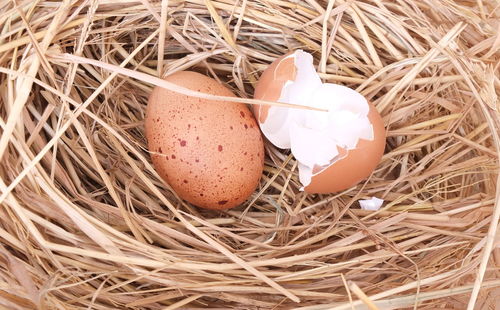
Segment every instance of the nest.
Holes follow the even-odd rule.
[[[382,0],[350,1],[208,0],[4,1],[0,2],[0,129],[0,308],[5,309],[308,309],[493,309],[500,296],[500,252],[497,229],[500,214],[499,149],[499,10],[496,1],[396,1]],[[257,192],[241,207],[219,212],[198,209],[180,200],[158,176],[151,165],[144,135],[143,120],[147,98],[158,78],[179,70],[196,70],[220,80],[242,98],[251,98],[258,76],[277,57],[299,48],[313,54],[323,81],[345,85],[358,90],[380,110],[388,131],[386,152],[379,166],[369,179],[341,193],[329,195],[307,195],[300,191],[295,159],[288,152],[266,144],[265,169]],[[377,212],[360,210],[357,200],[375,196],[386,201]]]

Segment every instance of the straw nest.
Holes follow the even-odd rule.
[[[498,171],[499,146],[499,7],[496,1],[394,1],[378,0],[366,1],[194,0],[6,1],[0,1],[0,176],[0,262],[0,308],[5,309],[229,309],[428,309],[493,309],[500,295],[500,253],[497,229],[500,213]],[[183,202],[162,182],[150,164],[142,121],[149,92],[162,75],[185,69],[196,70],[219,79],[243,98],[251,98],[254,82],[273,59],[298,47],[312,53],[324,80],[356,88],[379,108],[388,130],[386,153],[376,171],[366,182],[336,195],[307,195],[300,193],[295,159],[287,152],[267,145],[266,167],[258,189],[246,204],[225,212],[202,211]],[[386,200],[378,213],[360,210],[357,200],[373,196]]]

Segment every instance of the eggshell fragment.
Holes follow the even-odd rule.
[[[296,73],[295,61],[293,57],[287,57],[293,54],[289,53],[284,55],[273,62],[263,73],[260,78],[258,83],[255,88],[254,93],[254,98],[265,98],[270,101],[278,101],[281,95],[281,91],[287,81],[295,79]],[[270,106],[258,105],[253,105],[254,113],[259,116],[259,122],[264,123],[267,117]]]
[[[373,198],[363,200],[359,200],[359,202],[361,209],[365,210],[376,211],[380,209],[384,201],[383,199],[380,199],[376,197],[371,197]]]
[[[341,191],[354,186],[362,180],[368,177],[376,167],[384,153],[385,143],[385,130],[382,119],[374,106],[370,104],[370,110],[368,117],[373,127],[374,136],[373,140],[360,139],[355,148],[348,151],[336,161],[327,168],[321,171],[314,171],[311,182],[305,189],[306,192],[313,193],[328,193]]]
[[[299,50],[277,59],[262,75],[255,89],[254,97],[258,99],[274,101],[317,108],[328,112],[270,106],[262,106],[254,109],[262,131],[269,141],[279,148],[290,148],[298,163],[300,180],[304,190],[310,193],[328,193],[340,191],[352,186],[370,175],[377,165],[383,154],[385,143],[385,131],[382,120],[375,108],[360,94],[353,90],[343,86],[322,82],[314,69],[312,55]]]
[[[154,166],[158,173],[175,191],[180,197],[197,206],[210,209],[227,209],[241,204],[252,194],[257,186],[263,170],[264,154],[263,141],[256,120],[246,105],[240,103],[205,100],[180,94],[157,86],[150,96],[146,112],[145,127],[148,144]],[[214,95],[234,96],[231,91],[215,80],[195,72],[183,71],[168,76],[166,80],[182,87]]]

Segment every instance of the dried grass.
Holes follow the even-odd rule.
[[[500,246],[497,228],[500,214],[499,150],[500,146],[499,90],[500,6],[494,0],[460,1],[439,0],[409,1],[368,0],[362,1],[198,0],[6,1],[0,1],[0,241],[0,309],[229,309],[429,309],[496,309],[500,308]],[[287,153],[268,144],[265,170],[259,189],[244,206],[223,212],[202,211],[183,202],[162,182],[150,164],[143,131],[144,107],[154,84],[172,88],[157,77],[184,69],[198,70],[225,82],[247,103],[251,103],[252,85],[270,62],[287,51],[300,48],[313,53],[323,80],[356,88],[372,101],[383,115],[388,131],[387,147],[382,162],[368,181],[337,195],[307,195],[300,193],[295,160]],[[356,200],[372,196],[381,197],[387,202],[379,212],[360,211]]]

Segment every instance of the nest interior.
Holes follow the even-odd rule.
[[[493,309],[500,298],[500,252],[497,229],[500,214],[498,173],[500,144],[499,129],[500,8],[496,1],[409,1],[368,0],[364,1],[196,0],[128,0],[28,1],[0,1],[0,307],[7,309],[229,309],[427,309]],[[218,79],[242,98],[251,98],[258,76],[276,58],[295,48],[312,53],[323,81],[354,87],[378,107],[388,131],[385,155],[371,178],[352,188],[333,195],[307,195],[300,191],[296,162],[289,152],[266,144],[265,169],[259,186],[249,201],[237,208],[219,212],[198,209],[180,200],[158,176],[151,165],[144,134],[144,110],[156,77],[182,70],[195,70]],[[386,201],[378,212],[360,210],[357,200],[374,196]]]

